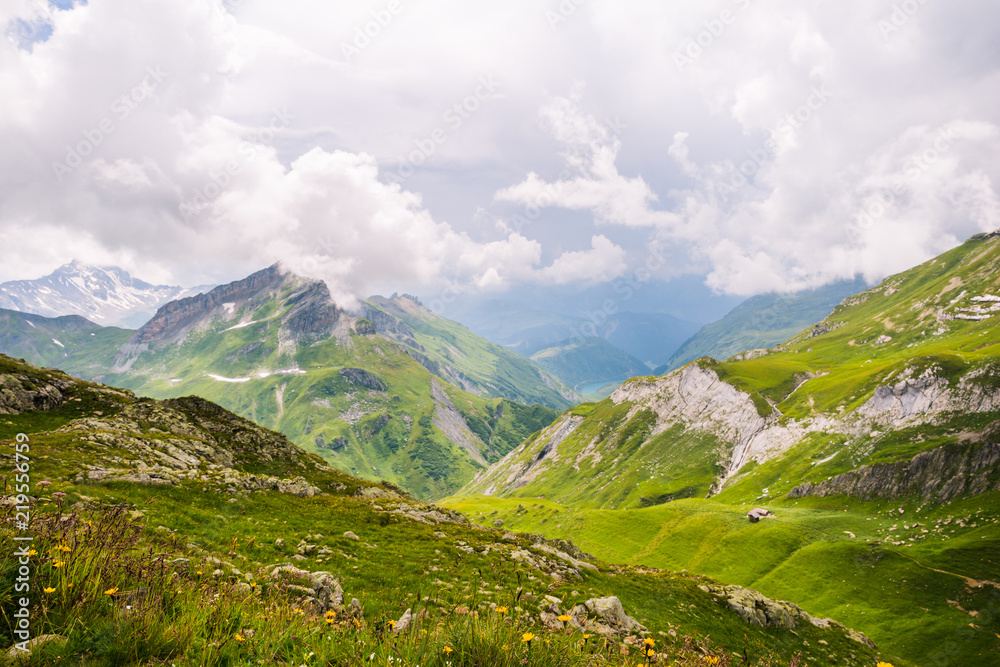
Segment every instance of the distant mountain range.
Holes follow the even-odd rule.
[[[773,293],[754,296],[740,304],[722,318],[706,325],[677,349],[666,364],[656,368],[655,374],[661,375],[702,357],[710,357],[723,360],[741,352],[772,347],[791,337],[828,316],[843,299],[862,291],[868,286],[862,279],[841,281],[819,288],[786,295]]]
[[[11,281],[0,283],[0,308],[52,317],[78,315],[103,326],[139,327],[151,318],[158,307],[170,301],[209,290],[212,286],[200,286],[191,288],[163,285],[153,285],[135,278],[119,267],[96,267],[74,261],[39,279]]]

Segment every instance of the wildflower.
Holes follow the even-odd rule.
[[[44,481],[40,481],[35,485],[38,486],[47,486],[53,484],[49,481],[43,480]]]
[[[62,561],[56,561],[54,562],[53,563],[53,567],[56,568],[60,568],[66,563]]]
[[[719,657],[709,656],[706,659],[707,664],[712,665],[717,665],[719,662]]]
[[[53,497],[57,497],[61,498],[66,496],[66,493],[62,492],[55,492],[51,495],[53,495]]]
[[[395,627],[396,623],[396,621],[394,620],[389,620],[388,623],[389,626],[393,628]]]
[[[334,611],[331,610],[326,612],[325,619],[326,624],[333,624],[336,619],[336,615]]]
[[[104,594],[109,596],[113,596],[119,591],[118,587],[114,587],[105,591]]]
[[[524,643],[530,643],[535,637],[534,633],[527,632],[522,635],[522,637],[521,641]]]
[[[558,615],[558,620],[563,623],[567,623],[571,620],[571,616],[567,615],[560,615],[559,617]]]
[[[234,634],[234,638],[236,641],[241,643],[245,641],[245,637],[239,633]]]
[[[443,652],[447,655],[453,652],[453,650],[451,647],[447,646],[446,645],[443,649]]]
[[[38,551],[34,549],[30,549],[28,552],[28,556],[32,556],[37,555]]]
[[[495,611],[497,613],[502,615],[507,613],[509,607],[505,606],[498,606]]]
[[[196,571],[197,576],[198,575],[202,575],[203,573],[202,569],[201,570]]]
[[[889,663],[881,661],[877,662],[877,667],[894,667]]]
[[[49,594],[55,592],[56,589],[54,588],[49,588],[47,587],[42,590],[47,594]]]
[[[649,637],[648,637],[644,639],[644,644],[651,647],[655,645],[655,640]]]
[[[67,553],[72,551],[72,549],[64,544],[60,545],[57,549],[64,552],[68,552]]]

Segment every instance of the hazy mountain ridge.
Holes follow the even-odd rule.
[[[850,281],[840,281],[824,287],[788,295],[764,294],[749,298],[720,319],[706,325],[677,349],[668,362],[653,371],[658,375],[677,369],[685,364],[705,356],[723,360],[744,351],[769,348],[784,341],[828,316],[845,298],[864,290],[867,286],[862,279]]]

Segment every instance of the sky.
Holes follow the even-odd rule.
[[[872,282],[931,258],[976,233],[1000,228],[1000,39],[1000,5],[988,0],[671,0],[508,0],[500,4],[449,0],[388,0],[343,2],[239,0],[0,0],[0,281],[38,277],[71,260],[121,266],[146,281],[186,285],[232,281],[279,260],[296,273],[325,279],[339,302],[397,289],[494,295],[518,285],[584,285],[612,281],[647,267],[660,280],[696,275],[717,293],[735,295],[793,291],[859,276]]]

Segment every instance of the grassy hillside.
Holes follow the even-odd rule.
[[[496,511],[517,527],[575,540],[612,561],[687,569],[785,597],[857,627],[916,664],[979,664],[1000,649],[995,607],[1000,608],[1000,460],[1000,272],[1000,235],[982,235],[935,259],[844,301],[826,319],[768,352],[740,355],[723,362],[706,357],[668,376],[631,379],[607,401],[577,406],[472,482],[448,505],[479,513]],[[751,525],[744,514],[756,505],[776,511],[778,518]],[[558,504],[535,506],[540,497]],[[530,503],[531,508],[518,514],[517,505]]]
[[[561,551],[573,546],[471,525],[461,515],[415,501],[389,486],[373,484],[341,473],[271,432],[200,399],[155,401],[0,357],[0,452],[13,462],[19,453],[22,479],[7,475],[4,492],[20,491],[32,517],[26,527],[11,522],[17,507],[5,501],[2,538],[31,536],[29,610],[31,636],[49,638],[15,664],[111,666],[165,664],[183,666],[274,665],[536,665],[557,666],[667,664],[683,666],[748,664],[769,667],[814,663],[869,666],[885,656],[851,638],[845,630],[800,621],[792,628],[752,626],[706,590],[716,583],[704,577],[581,561]],[[549,604],[564,608],[609,594],[619,597],[625,611],[646,626],[644,631],[581,632],[571,621],[544,620]],[[0,637],[12,650],[22,591],[15,591],[19,561],[9,548],[0,558]],[[582,623],[596,623],[607,617],[583,611]],[[643,637],[653,644],[647,657]]]
[[[424,307],[413,297],[403,296],[393,298],[373,297],[367,301],[371,314],[381,315],[396,321],[383,323],[381,317],[372,317],[377,330],[402,344],[437,375],[471,392],[495,398],[504,398],[526,404],[539,404],[562,410],[576,403],[579,397],[558,379],[544,372],[524,357],[475,334],[462,325],[437,315]]]
[[[52,318],[9,310],[0,309],[0,350],[13,357],[29,359],[38,364],[48,366],[70,367],[82,375],[93,376],[103,372],[108,361],[133,332],[115,327],[103,327],[76,315]]]

